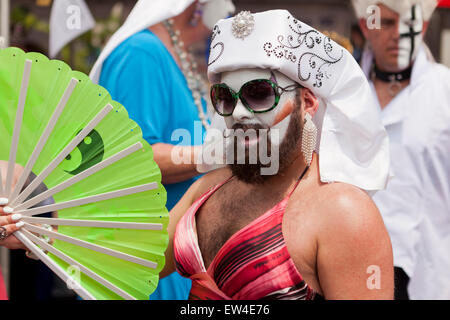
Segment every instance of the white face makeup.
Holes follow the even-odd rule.
[[[235,7],[232,0],[209,0],[205,5],[203,11],[203,23],[208,29],[212,30],[217,22],[221,19],[224,19],[232,15],[235,11]]]
[[[421,6],[418,4],[412,7],[409,11],[400,16],[399,23],[399,36],[400,36],[398,44],[399,48],[398,63],[398,67],[401,69],[406,69],[416,57],[423,40],[423,33],[422,35],[424,21]]]
[[[280,145],[284,139],[290,122],[291,114],[286,112],[286,103],[290,100],[295,101],[296,90],[283,93],[280,98],[278,105],[274,109],[264,113],[253,113],[244,106],[241,100],[239,100],[231,116],[225,117],[225,122],[228,129],[232,129],[235,124],[259,126],[266,129],[270,128],[271,132],[278,128],[279,137],[278,141],[271,140],[272,144]],[[246,82],[257,79],[270,79],[272,76],[270,70],[258,69],[243,69],[235,71],[222,73],[221,83],[225,83],[237,93],[240,89]],[[296,83],[277,71],[272,71],[276,79],[276,83],[282,88],[294,85]]]

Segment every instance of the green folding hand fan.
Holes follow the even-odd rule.
[[[7,161],[8,165],[6,177],[0,177],[0,197],[8,199],[8,206],[5,211],[21,214],[24,227],[13,234],[31,251],[65,281],[72,283],[73,288],[83,299],[147,299],[157,286],[159,274],[165,263],[164,252],[168,244],[167,224],[166,193],[161,183],[161,173],[153,158],[150,145],[144,141],[140,127],[129,118],[125,108],[111,98],[105,89],[92,83],[86,75],[72,70],[64,62],[49,59],[39,53],[26,53],[16,48],[8,48],[0,51],[0,160]],[[25,170],[16,183],[13,183],[14,164],[20,164]],[[46,225],[54,226],[54,230],[49,229]]]

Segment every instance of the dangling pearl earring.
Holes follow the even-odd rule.
[[[317,133],[317,128],[314,123],[310,114],[306,112],[305,119],[303,128],[302,139],[302,152],[307,165],[307,167],[311,165],[313,153],[315,149],[316,145]]]
[[[200,20],[203,15],[203,10],[204,4],[199,2],[198,2],[196,6],[196,8],[189,23],[190,23],[191,26],[196,27],[198,24]]]

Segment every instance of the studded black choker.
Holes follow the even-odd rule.
[[[408,80],[411,78],[412,66],[400,72],[385,72],[378,69],[375,63],[374,62],[374,66],[373,70],[376,78],[384,82],[389,82],[389,83],[398,81],[398,82],[406,80]]]

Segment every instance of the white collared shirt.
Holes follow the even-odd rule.
[[[391,238],[394,254],[394,265],[403,268],[410,278],[408,290],[411,299],[450,299],[450,70],[427,59],[426,49],[422,47],[415,61],[412,72],[410,85],[401,91],[381,112],[381,118],[390,138],[391,166],[395,177],[389,182],[386,190],[377,192],[373,198],[379,208]],[[377,93],[371,82],[375,98]],[[370,69],[366,67],[366,75]]]

